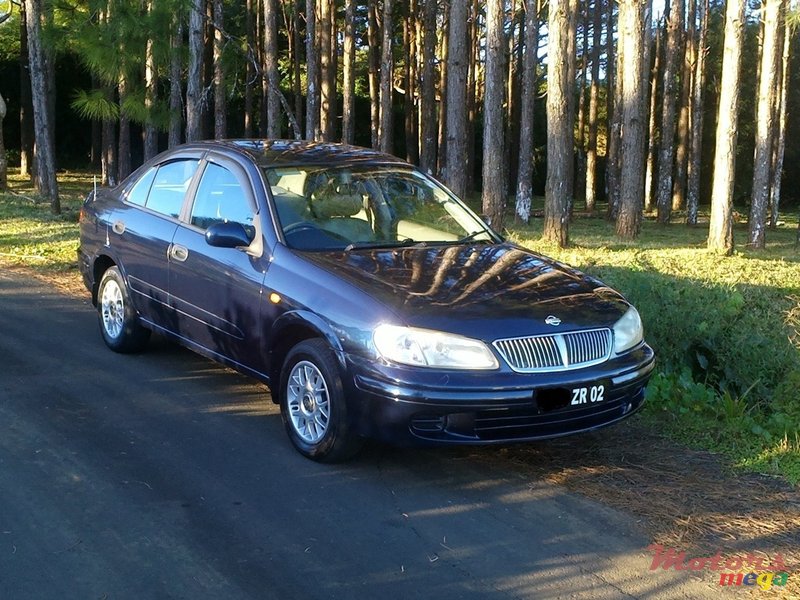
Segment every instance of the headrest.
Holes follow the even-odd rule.
[[[319,196],[316,195],[312,196],[311,207],[314,214],[317,218],[325,219],[337,217],[351,217],[359,213],[363,208],[363,201],[361,196],[356,194],[343,194],[330,192]]]

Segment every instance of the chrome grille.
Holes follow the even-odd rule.
[[[567,333],[525,337],[496,340],[493,344],[513,370],[526,373],[569,370],[601,363],[608,359],[612,350],[612,333],[610,329],[597,329]]]

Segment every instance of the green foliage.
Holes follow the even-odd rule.
[[[71,107],[78,112],[83,118],[90,119],[109,120],[118,118],[120,113],[119,106],[114,102],[109,100],[102,90],[93,90],[89,91],[79,90],[75,90],[74,97]]]
[[[0,62],[16,60],[20,52],[20,24],[18,11],[14,10],[9,18],[0,25]],[[1,6],[3,1],[0,1]]]

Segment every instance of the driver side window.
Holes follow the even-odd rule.
[[[248,233],[254,233],[254,211],[241,184],[234,174],[229,170],[213,163],[208,163],[204,171],[195,196],[190,219],[191,224],[204,230],[216,223],[223,222],[235,222],[244,226]]]

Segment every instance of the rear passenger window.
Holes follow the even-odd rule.
[[[147,208],[167,216],[178,217],[187,191],[199,163],[197,159],[190,159],[171,162],[160,166],[157,171],[146,203]]]
[[[157,169],[154,167],[145,172],[133,186],[127,194],[126,200],[131,203],[140,206],[144,206],[147,200],[148,195],[155,177]]]
[[[219,222],[234,222],[242,224],[249,233],[253,234],[254,211],[242,186],[234,174],[227,169],[212,163],[208,163],[202,175],[191,213],[191,224],[202,229],[206,229],[213,224]]]

